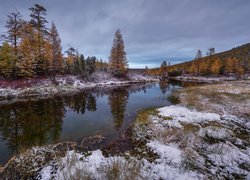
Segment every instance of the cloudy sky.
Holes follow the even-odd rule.
[[[61,37],[64,50],[70,46],[73,46],[86,56],[93,55],[106,60],[109,55],[110,50],[114,33],[118,27],[121,29],[124,38],[129,65],[134,68],[147,66],[152,67],[157,67],[164,59],[174,64],[193,59],[197,50],[201,49],[204,55],[208,47],[212,46],[215,47],[217,52],[229,49],[250,42],[250,0],[155,0],[56,0],[42,0],[38,1],[26,0],[0,0],[0,31],[1,34],[5,31],[4,27],[7,14],[17,9],[21,12],[25,19],[29,19],[29,12],[28,8],[32,6],[36,3],[43,5],[47,10],[47,18],[50,22],[54,21],[57,27]]]

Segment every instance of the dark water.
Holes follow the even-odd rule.
[[[55,143],[63,141],[75,141],[79,142],[87,137],[99,134],[105,137],[107,143],[117,138],[120,134],[134,119],[138,111],[148,108],[153,108],[171,104],[167,99],[174,89],[180,88],[183,84],[175,82],[168,83],[162,82],[158,84],[134,85],[102,89],[95,89],[82,92],[78,94],[50,99],[25,102],[20,102],[9,105],[4,105],[0,106],[0,163],[3,164],[14,154],[25,148],[29,148],[36,145],[42,145],[51,143]]]

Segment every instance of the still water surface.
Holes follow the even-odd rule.
[[[108,143],[118,137],[121,133],[135,118],[137,112],[147,108],[154,108],[164,106],[170,104],[167,97],[171,94],[173,90],[182,87],[183,83],[173,82],[170,83],[163,82],[140,85],[132,85],[119,87],[100,89],[95,89],[89,90],[73,95],[43,100],[24,102],[19,102],[9,105],[4,105],[0,106],[0,163],[3,164],[14,154],[19,152],[22,148],[29,148],[34,146],[65,141],[72,141],[81,142],[84,138],[98,134],[105,136],[105,142]]]

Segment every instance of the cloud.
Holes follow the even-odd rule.
[[[168,59],[173,64],[192,59],[199,48],[205,53],[206,49],[211,46],[215,47],[217,51],[223,51],[250,41],[250,35],[249,33],[250,25],[247,18],[250,17],[250,1],[246,0],[223,0],[219,1],[215,0],[206,1],[194,0],[179,0],[175,1],[167,0],[148,1],[144,0],[126,0],[122,1],[112,0],[107,0],[103,1],[95,0],[84,1],[78,0],[71,1],[61,0],[53,0],[33,1],[25,0],[21,1],[17,0],[7,1],[1,0],[0,15],[0,32],[4,32],[4,25],[7,13],[17,9],[27,18],[29,14],[28,8],[34,5],[32,3],[39,3],[45,6],[48,11],[48,19],[55,22],[61,37],[64,50],[70,45],[76,48],[85,55],[95,55],[100,58],[106,59],[109,55],[110,50],[114,33],[118,27],[122,30],[127,52],[127,58],[131,67],[145,67],[146,64],[152,67],[159,65],[164,60]]]

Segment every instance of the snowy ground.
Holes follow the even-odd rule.
[[[156,110],[147,110],[139,113],[135,122],[132,127],[132,139],[136,147],[133,151],[128,151],[120,155],[105,155],[101,150],[97,150],[83,153],[73,149],[67,151],[61,155],[55,155],[46,161],[47,154],[51,154],[51,148],[46,147],[34,148],[12,160],[9,165],[14,164],[16,168],[33,170],[34,174],[37,179],[226,179],[250,179],[250,120],[248,114],[244,114],[246,109],[250,108],[249,97],[250,88],[249,81],[242,81],[240,82],[228,82],[223,84],[205,85],[189,88],[185,88],[178,93],[180,100],[180,104],[163,107]],[[226,106],[222,112],[222,108],[226,101],[231,108],[236,101],[239,110],[234,111]],[[216,101],[218,97],[214,97],[216,94],[223,95],[220,99]],[[214,107],[218,107],[219,110],[215,111]],[[58,154],[55,150],[52,154]],[[28,165],[23,162],[30,162]]]
[[[50,96],[66,94],[80,91],[84,89],[89,88],[108,86],[116,86],[141,82],[149,82],[158,81],[158,79],[148,76],[144,76],[140,74],[136,74],[130,75],[127,80],[122,80],[112,77],[107,73],[102,72],[98,72],[93,74],[89,79],[82,79],[76,76],[68,76],[56,77],[55,80],[48,79],[42,79],[37,82],[32,83],[27,80],[28,86],[24,85],[20,87],[16,87],[15,83],[5,83],[0,84],[0,103],[5,103],[10,100],[24,99],[28,97],[29,98],[46,97]]]
[[[235,81],[236,79],[237,78],[233,76],[229,77],[231,76],[222,76],[214,77],[198,76],[179,76],[175,77],[172,77],[172,79],[174,79],[184,81],[188,81],[193,82],[191,81],[200,82],[214,82],[229,81]]]

